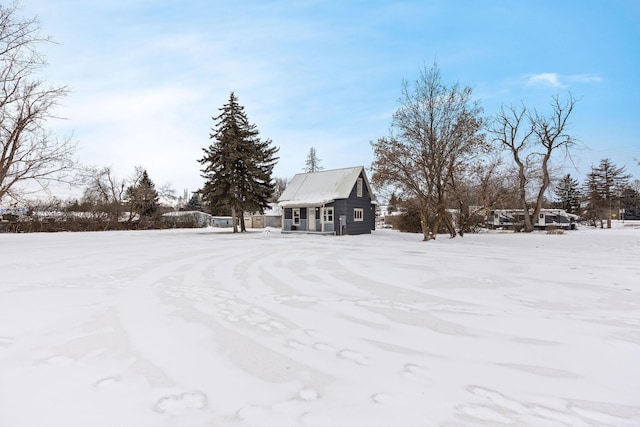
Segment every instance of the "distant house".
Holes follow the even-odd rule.
[[[226,228],[233,227],[233,217],[229,216],[212,216],[211,221],[211,225],[212,227],[221,228]]]
[[[295,232],[336,234],[341,235],[346,234],[351,235],[371,233],[375,226],[375,200],[363,166],[298,174],[294,176],[278,200],[279,204],[283,209],[282,222],[282,232]]]
[[[269,203],[268,206],[263,213],[255,212],[245,212],[244,216],[245,228],[263,228],[267,227],[276,228],[281,228],[282,208],[276,203]]]
[[[206,213],[198,211],[177,211],[173,212],[169,212],[162,215],[162,220],[166,222],[171,222],[177,225],[183,226],[187,224],[191,226],[200,228],[209,226],[211,223],[212,216]]]

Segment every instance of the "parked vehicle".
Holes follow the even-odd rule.
[[[532,218],[533,223],[535,229],[575,229],[575,223],[578,218],[576,215],[570,214],[562,209],[541,209],[537,218]],[[487,227],[493,229],[518,229],[524,227],[524,211],[521,209],[502,209],[498,210],[489,211],[486,222]],[[532,208],[529,213],[533,214]]]

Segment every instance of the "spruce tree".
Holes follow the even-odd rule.
[[[305,172],[310,173],[319,171],[324,168],[320,165],[321,159],[318,158],[316,150],[314,147],[311,147],[307,156],[305,164]]]
[[[605,206],[608,210],[607,217],[607,228],[611,228],[611,219],[614,202],[618,200],[622,191],[628,184],[631,175],[625,173],[625,167],[618,167],[612,163],[610,159],[602,159],[597,167],[591,169],[600,191]]]
[[[576,213],[580,207],[581,193],[579,189],[579,182],[572,178],[570,174],[566,174],[559,182],[556,187],[555,192],[558,199],[558,205],[568,213]]]
[[[623,210],[621,213],[622,216],[621,219],[640,219],[640,181],[635,180],[635,188],[632,186],[628,186],[622,190],[621,195],[620,202],[620,206]]]
[[[232,91],[227,103],[220,108],[220,114],[213,118],[215,125],[210,134],[211,144],[203,150],[205,154],[199,162],[205,167],[201,170],[205,183],[201,192],[204,203],[213,211],[230,210],[234,220],[234,232],[237,232],[237,217],[242,218],[244,211],[254,211],[263,212],[274,190],[274,186],[271,174],[277,160],[276,154],[279,148],[271,147],[271,139],[261,140],[256,125],[250,123],[242,105],[238,105],[238,100]],[[242,231],[245,231],[244,222],[240,221]]]
[[[190,211],[202,211],[203,207],[201,202],[199,193],[195,192],[189,200],[185,206],[185,210]]]
[[[131,211],[137,213],[142,217],[152,217],[158,211],[159,205],[159,195],[152,180],[150,179],[146,170],[143,170],[138,181],[133,185],[128,187],[126,191],[126,198],[129,202],[131,207]]]
[[[594,166],[591,171],[587,176],[584,186],[585,201],[587,202],[586,209],[586,217],[593,226],[597,226],[598,220],[603,228],[602,214],[604,199],[603,190],[599,181]]]

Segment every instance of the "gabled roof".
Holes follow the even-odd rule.
[[[333,201],[337,199],[344,199],[348,198],[361,173],[370,195],[373,195],[370,185],[364,172],[364,166],[353,167],[331,170],[325,170],[309,173],[302,173],[294,176],[278,200],[280,206],[284,207],[291,206],[319,206]]]

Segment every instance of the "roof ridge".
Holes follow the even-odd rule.
[[[360,168],[364,169],[364,166],[360,165],[358,166],[346,167],[331,169],[325,169],[312,172],[302,172],[295,174],[298,175],[302,175],[318,173],[323,173],[335,171],[351,169],[356,169]]]

